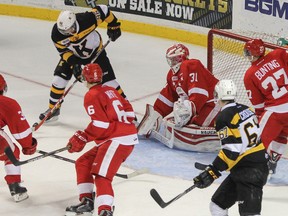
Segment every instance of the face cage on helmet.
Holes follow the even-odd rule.
[[[75,21],[73,25],[68,29],[67,30],[63,30],[58,28],[59,32],[64,35],[68,36],[69,35],[74,35],[77,31],[77,21]]]
[[[182,62],[182,57],[179,55],[171,57],[169,57],[165,58],[167,59],[167,62],[170,67],[174,67],[176,65]]]

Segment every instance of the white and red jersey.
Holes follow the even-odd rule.
[[[257,115],[261,115],[264,110],[268,110],[273,112],[280,113],[288,112],[288,54],[286,50],[280,49],[276,49],[265,56],[252,63],[251,67],[246,71],[244,78],[244,82],[247,93],[250,100],[255,109]]]
[[[17,101],[8,97],[1,95],[0,96],[0,127],[1,129],[6,126],[9,128],[10,132],[23,148],[30,147],[32,143],[32,130],[30,126],[22,112],[21,108]]]
[[[87,113],[91,118],[92,120],[85,130],[85,131],[88,136],[88,141],[94,141],[99,144],[108,140],[113,140],[118,142],[124,145],[133,145],[138,143],[137,129],[132,121],[134,120],[135,114],[132,107],[130,103],[121,96],[119,94],[114,88],[108,86],[102,85],[97,85],[90,88],[86,94],[84,100],[84,106]]]
[[[154,104],[154,109],[158,112],[164,117],[170,114],[173,110],[174,102],[178,100],[178,98],[183,97],[188,99],[194,103],[196,107],[196,116],[192,118],[189,124],[192,123],[201,126],[214,126],[214,121],[219,109],[215,108],[214,98],[213,94],[215,86],[219,80],[212,75],[204,66],[199,60],[195,59],[191,59],[189,60],[185,60],[181,65],[179,70],[175,75],[171,69],[170,70],[167,75],[167,82],[166,86],[162,89],[157,99]]]

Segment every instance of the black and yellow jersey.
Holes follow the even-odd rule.
[[[235,167],[244,166],[258,166],[256,164],[267,160],[266,155],[266,151],[263,144],[260,140],[258,136],[260,131],[257,118],[255,114],[252,109],[245,105],[240,104],[236,103],[227,103],[221,110],[216,119],[215,128],[220,139],[221,143],[221,149],[213,163],[213,164],[219,171],[230,170]]]
[[[52,30],[51,38],[62,59],[67,62],[71,65],[78,64],[86,64],[91,62],[96,55],[97,51],[101,49],[103,45],[102,39],[100,34],[96,30],[97,26],[103,22],[111,23],[112,22],[117,22],[117,19],[114,15],[110,10],[108,6],[104,5],[98,5],[89,12],[80,13],[76,13],[77,27],[77,33],[73,35],[64,35],[59,32],[57,28],[57,24],[55,23]]]

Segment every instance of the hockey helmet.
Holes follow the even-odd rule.
[[[89,83],[98,83],[102,82],[103,73],[101,67],[100,68],[99,64],[92,63],[90,64],[85,65],[82,71],[82,73],[83,79]]]
[[[233,80],[227,80],[223,79],[225,80],[221,80],[216,84],[214,92],[214,97],[216,100],[217,101],[221,100],[226,101],[235,100],[235,99],[237,95],[237,88]]]
[[[265,54],[265,49],[264,42],[260,39],[253,39],[246,42],[244,48],[244,56],[250,60],[248,61],[252,61],[256,59],[255,58],[257,59]]]
[[[188,59],[189,55],[189,51],[187,47],[182,44],[175,44],[168,48],[166,52],[166,57],[168,64],[171,68],[174,73],[176,73],[179,71],[181,63],[185,60]]]
[[[72,35],[78,32],[78,28],[79,28],[75,13],[71,11],[62,11],[59,15],[57,21],[57,27],[60,33],[64,35]]]
[[[2,92],[2,94],[6,93],[7,91],[7,84],[3,76],[0,74],[0,92]]]

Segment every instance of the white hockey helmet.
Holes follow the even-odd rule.
[[[187,47],[182,44],[175,44],[168,48],[166,52],[166,59],[168,64],[171,68],[174,73],[174,74],[178,72],[180,68],[181,64],[184,60],[188,59],[189,55],[189,51]]]
[[[227,80],[223,79],[225,80],[221,80],[216,84],[214,92],[214,97],[216,100],[217,101],[221,100],[225,101],[229,100],[235,100],[235,99],[237,95],[237,88],[233,80]]]
[[[62,11],[59,15],[57,21],[57,27],[60,33],[64,35],[72,35],[78,32],[78,28],[79,28],[75,13],[71,11]]]

